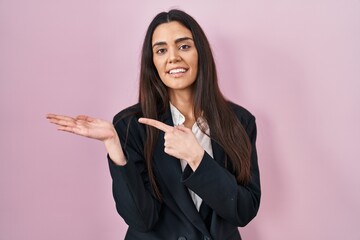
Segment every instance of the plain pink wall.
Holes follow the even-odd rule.
[[[45,113],[52,112],[73,115],[82,113],[110,120],[115,113],[136,101],[141,43],[147,26],[157,12],[175,7],[181,8],[195,17],[203,27],[212,45],[217,62],[222,90],[228,98],[246,107],[257,116],[259,161],[261,169],[263,195],[259,215],[242,232],[244,239],[259,240],[302,240],[337,239],[360,240],[360,162],[359,146],[360,140],[360,2],[356,0],[272,1],[173,1],[163,0],[149,1],[41,0],[0,0],[0,240],[123,239],[126,226],[116,212],[111,191],[111,181],[105,156],[105,150],[101,143],[56,131],[45,119]]]

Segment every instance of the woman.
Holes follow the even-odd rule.
[[[244,226],[256,216],[260,201],[260,184],[255,143],[256,137],[255,118],[245,109],[226,100],[219,90],[215,65],[208,40],[198,23],[189,15],[179,10],[172,10],[157,15],[150,24],[146,34],[142,50],[139,103],[122,111],[115,116],[112,124],[105,121],[85,116],[73,118],[49,113],[47,118],[61,130],[103,141],[108,152],[108,158],[113,184],[113,193],[118,212],[129,226],[125,239],[241,239],[237,226]]]

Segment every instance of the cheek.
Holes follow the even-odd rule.
[[[159,75],[161,75],[163,71],[163,68],[161,62],[160,63],[159,59],[153,58],[153,62],[156,69]]]

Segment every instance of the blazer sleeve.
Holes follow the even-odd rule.
[[[250,140],[252,148],[251,153],[251,181],[246,185],[239,185],[236,180],[235,176],[227,169],[221,165],[209,155],[205,152],[204,156],[198,168],[193,173],[190,167],[186,167],[182,179],[184,184],[190,189],[200,196],[206,204],[216,212],[216,214],[223,218],[234,225],[239,226],[244,226],[252,220],[258,212],[261,196],[259,170],[257,158],[256,143],[255,145],[257,132],[255,118],[250,114],[246,122],[241,121],[245,128]]]
[[[114,199],[116,204],[116,208],[118,212],[127,224],[131,227],[139,231],[144,232],[149,231],[157,222],[161,205],[159,201],[153,196],[147,173],[146,166],[143,154],[143,146],[144,134],[143,130],[137,121],[137,117],[132,117],[118,120],[119,116],[115,116],[113,123],[120,139],[121,145],[127,160],[127,164],[123,166],[118,166],[108,157],[110,171],[113,182],[112,186]]]

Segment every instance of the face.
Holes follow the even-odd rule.
[[[155,29],[152,38],[153,62],[163,83],[167,86],[169,91],[191,90],[197,76],[198,66],[198,53],[194,43],[191,31],[178,22],[172,21],[173,22],[161,24]]]

